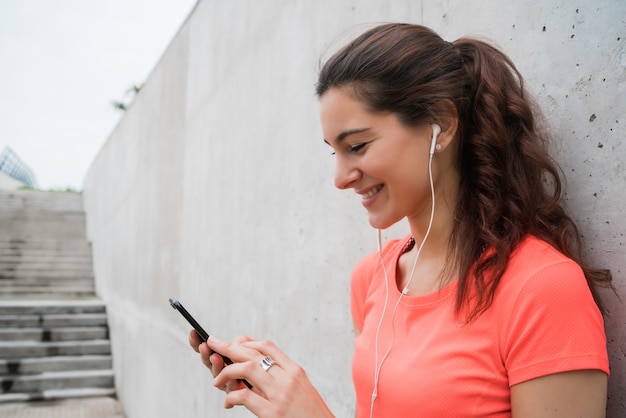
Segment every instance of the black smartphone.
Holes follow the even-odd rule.
[[[175,309],[188,321],[198,334],[205,343],[209,339],[209,334],[205,331],[195,319],[184,307],[178,300],[174,300],[170,298],[169,301],[170,305]],[[220,354],[226,365],[229,365],[233,363],[231,359],[227,357]],[[243,382],[249,389],[252,389],[252,385],[244,379]]]

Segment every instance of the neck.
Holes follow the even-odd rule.
[[[428,231],[430,222],[431,212],[430,204],[423,213],[418,216],[408,218],[409,226],[418,248],[423,241],[424,243],[421,253],[420,258],[445,258],[447,253],[451,235],[454,224],[454,216],[456,205],[456,198],[451,196],[456,196],[456,188],[439,187],[438,190],[450,190],[450,193],[445,194],[436,192],[435,199],[435,209],[430,231]],[[428,232],[425,242],[424,238]]]

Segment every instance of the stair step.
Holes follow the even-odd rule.
[[[112,368],[112,359],[110,355],[82,355],[80,356],[58,356],[39,358],[28,358],[16,360],[6,360],[0,359],[0,376],[16,375],[39,374],[45,372],[67,371],[74,370],[103,370]]]
[[[48,239],[28,240],[28,241],[21,239],[4,239],[4,235],[0,240],[0,250],[8,253],[12,252],[25,253],[31,251],[35,252],[43,250],[58,251],[81,250],[86,250],[90,248],[89,242],[83,237],[71,240],[67,239],[62,240],[56,239]]]
[[[31,278],[35,279],[40,278],[48,278],[52,279],[57,278],[81,278],[93,280],[93,272],[86,270],[40,270],[36,271],[30,270],[31,271],[18,270],[14,271],[6,270],[0,270],[0,280],[6,280],[26,278]]]
[[[0,289],[3,289],[4,286],[8,287],[15,286],[23,287],[34,286],[46,287],[57,286],[83,285],[88,284],[94,284],[93,278],[85,277],[20,277],[18,278],[6,278],[0,279]]]
[[[93,281],[81,280],[68,281],[59,279],[58,281],[49,281],[36,283],[28,282],[23,283],[19,280],[14,280],[10,283],[9,280],[0,280],[0,299],[4,299],[0,304],[11,300],[10,296],[13,294],[17,295],[31,292],[34,294],[45,295],[60,291],[69,291],[73,289],[79,291],[84,294],[89,291],[93,294],[95,287]],[[54,299],[47,297],[34,297],[34,299]],[[89,297],[95,297],[93,295]],[[0,309],[0,314],[2,313]]]
[[[92,262],[90,258],[79,262],[69,262],[58,257],[56,260],[32,262],[22,260],[18,261],[4,262],[0,261],[0,274],[8,276],[20,274],[26,277],[31,276],[35,276],[47,277],[53,275],[60,275],[68,273],[74,274],[79,273],[92,277]]]
[[[93,299],[75,300],[8,300],[0,301],[0,315],[37,315],[60,314],[89,313],[105,313],[105,307],[102,301],[94,298]]]
[[[25,393],[14,393],[0,394],[0,403],[5,405],[0,407],[0,416],[4,416],[2,412],[9,408],[9,403],[18,405],[17,408],[21,408],[21,405],[15,403],[20,402],[39,401],[50,400],[80,398],[87,398],[106,397],[115,395],[115,388],[99,388],[93,387],[91,388],[83,388],[61,389],[48,390]],[[102,415],[103,418],[124,418],[121,409],[113,411],[111,415]],[[7,415],[11,417],[28,416],[27,414],[22,415],[18,411],[16,415]],[[60,417],[69,417],[70,415],[59,414]],[[38,414],[33,416],[44,416]],[[63,409],[59,406],[59,410]]]
[[[86,233],[84,230],[69,230],[65,232],[61,232],[58,230],[52,230],[48,228],[43,228],[34,230],[16,231],[8,228],[0,227],[3,231],[4,235],[12,239],[29,240],[46,240],[59,239],[77,240],[85,237]]]
[[[80,287],[93,287],[94,283],[93,278],[83,277],[15,277],[11,278],[0,278],[0,292],[5,293],[9,292],[9,288],[15,287],[24,289],[40,287],[51,291],[58,287],[69,287],[73,286]]]
[[[2,393],[8,393],[33,392],[45,390],[68,388],[95,387],[104,388],[110,388],[114,387],[114,379],[113,370],[90,370],[49,372],[33,375],[11,376],[0,376],[0,384],[2,388]]]
[[[28,228],[24,229],[20,228],[16,228],[0,225],[0,229],[2,229],[4,234],[9,237],[27,240],[32,240],[53,239],[58,238],[74,240],[77,239],[84,238],[86,233],[84,228],[78,229],[71,228],[67,229],[50,228],[43,225],[32,229]]]
[[[74,292],[89,298],[94,298],[95,285],[86,282],[78,283],[62,283],[58,285],[50,285],[46,284],[40,285],[20,285],[18,281],[12,285],[6,284],[0,285],[0,304],[12,300],[11,296],[16,296],[16,300],[28,300],[24,297],[29,294],[33,295],[32,300],[67,300],[66,294]],[[56,293],[63,296],[56,299],[52,296]],[[71,300],[77,300],[75,298]]]
[[[19,208],[36,207],[44,207],[50,210],[60,209],[63,210],[82,210],[82,196],[80,193],[66,192],[53,192],[25,190],[14,190],[6,191],[0,191],[0,205],[4,207],[14,207]]]
[[[60,300],[58,299],[74,300],[86,297],[95,297],[95,291],[93,286],[89,287],[56,286],[52,289],[48,288],[31,287],[27,288],[13,287],[6,288],[6,293],[3,291],[0,295],[0,302],[3,302],[7,300],[30,300],[34,299],[43,300]]]
[[[108,339],[108,331],[106,327],[90,326],[92,327],[69,327],[47,328],[12,328],[0,329],[0,341],[34,341],[41,342],[70,341]]]
[[[21,285],[19,281],[12,284],[5,284],[0,285],[0,300],[5,301],[10,301],[12,295],[17,296],[24,296],[29,293],[33,295],[33,299],[41,300],[45,299],[50,300],[55,298],[51,297],[54,293],[65,294],[69,292],[76,292],[89,297],[94,297],[95,284],[84,281],[80,282],[68,283],[61,282],[59,285],[51,284],[38,284],[40,285],[27,284]],[[58,298],[62,300],[67,298]],[[22,301],[25,298],[21,297]]]
[[[35,238],[39,237],[46,238],[58,237],[77,238],[85,236],[85,225],[75,225],[76,221],[72,220],[52,220],[48,222],[33,222],[26,220],[22,221],[13,219],[4,219],[0,218],[0,227],[6,234],[6,236],[14,238],[25,237]]]
[[[32,230],[36,230],[43,227],[56,229],[63,232],[70,230],[84,230],[85,226],[85,218],[83,213],[75,212],[58,212],[51,215],[41,211],[7,213],[6,211],[0,211],[0,227],[9,231],[19,231],[23,229]]]
[[[0,218],[0,228],[3,232],[4,237],[14,240],[22,240],[26,241],[33,240],[39,241],[44,240],[63,239],[74,240],[82,239],[86,238],[85,222],[81,220],[80,226],[76,220],[57,220],[46,222],[37,222],[25,220],[13,219],[4,219]]]
[[[97,313],[95,314],[58,314],[36,315],[0,315],[0,327],[6,328],[13,327],[21,327],[25,328],[32,327],[56,327],[63,326],[67,327],[78,326],[107,326],[107,318],[105,313]]]
[[[72,301],[81,300],[87,298],[95,299],[95,295],[94,291],[73,291],[70,289],[60,289],[58,292],[55,288],[55,291],[41,292],[40,293],[24,291],[20,293],[5,294],[4,292],[0,293],[0,303],[3,303],[7,301],[31,301],[35,299],[42,301],[57,301],[61,300]]]
[[[50,211],[43,209],[28,208],[24,209],[13,209],[0,206],[2,209],[0,212],[0,226],[4,223],[25,223],[20,226],[36,225],[61,222],[68,223],[63,226],[75,227],[84,226],[85,216],[84,212],[78,211]]]
[[[0,358],[5,359],[13,359],[70,355],[68,356],[81,355],[109,355],[111,352],[109,340],[90,340],[86,341],[64,341],[46,342],[24,341],[0,341]]]
[[[14,268],[20,266],[35,268],[41,268],[49,265],[66,264],[72,266],[92,266],[92,259],[91,254],[88,253],[77,255],[69,251],[67,254],[51,254],[46,256],[39,254],[41,255],[34,256],[26,254],[12,255],[4,255],[0,254],[0,268]]]
[[[32,263],[36,264],[50,262],[63,261],[69,264],[74,263],[80,264],[83,263],[92,263],[92,258],[91,249],[87,247],[83,250],[72,249],[62,250],[49,249],[31,250],[18,250],[0,249],[0,262],[9,265],[14,265],[18,263]]]
[[[14,285],[25,286],[50,286],[74,284],[89,283],[94,283],[93,275],[89,276],[88,274],[63,275],[61,274],[56,275],[49,274],[47,275],[34,275],[28,276],[24,275],[6,276],[0,276],[0,286],[10,286]]]
[[[0,269],[7,268],[13,268],[21,266],[28,267],[35,269],[45,268],[50,265],[84,266],[88,267],[92,267],[92,259],[91,254],[87,253],[83,255],[78,255],[70,252],[63,255],[59,254],[41,255],[36,256],[24,254],[18,255],[14,254],[12,255],[0,254]]]

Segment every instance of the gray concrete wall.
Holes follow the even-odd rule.
[[[403,21],[427,24],[451,41],[464,34],[493,40],[513,58],[544,108],[555,133],[554,153],[567,175],[567,201],[587,240],[589,258],[613,270],[618,291],[626,296],[626,223],[622,214],[626,192],[625,146],[623,132],[626,97],[626,3],[620,0],[465,1],[233,0],[200,2],[93,163],[83,184],[89,235],[93,245],[98,292],[108,303],[118,391],[129,418],[177,416],[191,417],[250,416],[243,410],[222,411],[222,393],[211,387],[211,378],[186,343],[188,326],[168,304],[168,297],[179,298],[209,331],[227,340],[241,334],[273,340],[302,365],[338,417],[352,416],[354,400],[350,372],[353,331],[349,314],[349,275],[358,258],[375,249],[375,236],[355,195],[333,189],[333,159],[323,142],[318,120],[318,105],[313,90],[319,59],[370,24],[386,21]],[[609,417],[623,416],[626,390],[625,306],[609,293],[607,327],[612,367]],[[404,233],[400,225],[387,236]]]
[[[0,172],[0,190],[15,190],[25,185],[21,182],[9,176],[2,172]]]

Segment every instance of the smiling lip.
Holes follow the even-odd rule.
[[[379,185],[362,194],[362,204],[367,207],[368,206],[372,203],[376,195],[382,190],[383,186],[384,185]]]

